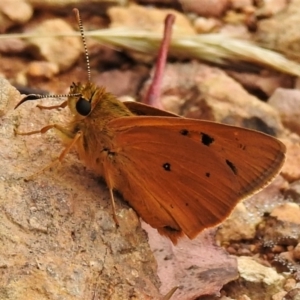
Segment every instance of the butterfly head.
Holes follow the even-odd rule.
[[[70,93],[67,100],[68,106],[72,113],[74,115],[83,117],[83,118],[87,116],[91,113],[95,106],[97,101],[99,92],[99,88],[95,85],[89,82],[85,84],[79,83],[72,83],[71,87],[70,88]]]
[[[73,83],[70,88],[70,93],[67,100],[68,106],[72,114],[78,119],[84,119],[92,114],[102,118],[108,115],[115,116],[115,117],[129,114],[120,101],[114,96],[106,91],[105,87],[99,87],[92,83],[90,82],[85,84],[79,83]],[[127,112],[123,112],[124,108]]]

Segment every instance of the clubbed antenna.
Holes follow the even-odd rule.
[[[85,38],[84,31],[83,27],[82,22],[79,11],[77,8],[74,8],[73,11],[75,14],[79,28],[79,29],[81,36],[84,48],[85,55],[86,59],[87,69],[88,78],[88,82],[92,81],[91,80],[90,62],[88,53],[87,46]]]
[[[91,81],[91,77],[90,64],[87,47],[82,22],[79,11],[78,9],[74,8],[73,10],[75,14],[79,28],[83,43],[86,60],[87,67],[88,81],[89,83]],[[74,97],[81,97],[81,93],[75,93],[77,94],[73,94],[53,95],[47,95],[31,94],[24,97],[15,107],[15,109],[22,104],[27,101],[31,100],[35,100],[49,98],[53,98]],[[45,106],[38,105],[38,107],[45,109],[63,108],[67,106],[67,101],[65,101],[60,105],[56,105],[48,107],[43,107]]]

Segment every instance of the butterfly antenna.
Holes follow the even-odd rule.
[[[46,95],[34,94],[30,94],[21,99],[21,101],[16,105],[14,109],[15,109],[25,102],[28,101],[32,100],[32,101],[41,99],[50,98],[61,98],[74,97],[78,97],[82,95],[79,93],[75,93],[77,94],[68,94],[50,95]],[[62,108],[66,106],[57,105],[59,106],[54,106],[54,108],[58,108],[60,107]]]
[[[88,80],[89,83],[91,80],[90,62],[88,52],[86,41],[84,33],[84,29],[82,23],[82,22],[79,11],[77,8],[74,8],[73,11],[75,14],[79,28],[80,33],[82,40],[84,48],[85,55],[87,68]]]
[[[87,70],[88,78],[88,82],[92,81],[91,80],[90,62],[85,38],[84,31],[80,14],[78,9],[74,8],[73,10],[75,14],[79,28],[84,48],[85,55],[86,59]],[[15,107],[15,109],[22,104],[27,101],[33,100],[32,101],[40,99],[49,98],[55,98],[74,97],[81,96],[81,93],[77,93],[75,94],[71,94],[51,95],[47,95],[31,94],[24,97]],[[67,102],[64,102],[63,104],[59,106],[54,106],[50,108],[66,107],[65,103]]]

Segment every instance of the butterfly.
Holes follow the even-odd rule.
[[[113,190],[119,191],[123,197],[145,222],[157,229],[159,233],[168,237],[175,243],[185,233],[191,240],[203,229],[217,225],[227,217],[239,201],[261,189],[270,182],[279,171],[284,161],[285,145],[277,139],[257,131],[206,121],[183,118],[147,105],[135,102],[121,102],[103,88],[89,82],[85,84],[78,83],[71,86],[69,99],[61,106],[68,106],[74,116],[72,121],[66,126],[55,124],[44,127],[41,132],[56,128],[71,141],[60,159],[74,146],[77,150],[80,158],[86,166],[105,179],[109,189],[111,198],[114,204]],[[29,100],[39,99],[37,95],[28,95],[17,106]]]
[[[72,83],[67,100],[60,105],[48,108],[69,108],[74,119],[67,125],[51,124],[39,130],[27,133],[18,133],[25,135],[37,133],[44,133],[51,129],[57,129],[70,141],[57,160],[61,162],[71,148],[75,147],[83,163],[99,176],[103,177],[109,189],[114,219],[118,225],[113,193],[116,189],[145,222],[157,229],[159,233],[170,238],[175,245],[181,236],[185,235],[192,239],[204,229],[219,224],[229,215],[238,202],[263,188],[278,174],[284,162],[286,149],[284,144],[276,138],[257,131],[201,120],[183,118],[168,112],[138,102],[121,102],[115,96],[88,80],[86,83]],[[46,97],[38,95],[28,95],[19,102],[16,107],[27,101]]]

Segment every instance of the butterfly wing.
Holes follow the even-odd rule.
[[[284,161],[285,146],[278,140],[259,132],[211,122],[179,118],[147,117],[126,117],[112,120],[109,124],[109,128],[115,132],[113,143],[114,162],[106,161],[105,168],[112,179],[113,187],[120,191],[123,196],[145,221],[161,233],[169,236],[175,244],[178,237],[184,233],[190,238],[194,238],[197,234],[205,228],[213,226],[219,223],[228,216],[238,201],[260,189],[268,183],[278,172]]]
[[[175,117],[179,117],[179,116],[170,112],[158,109],[152,106],[151,106],[137,102],[131,101],[124,101],[123,103],[130,111],[136,115],[143,116],[148,116]]]

